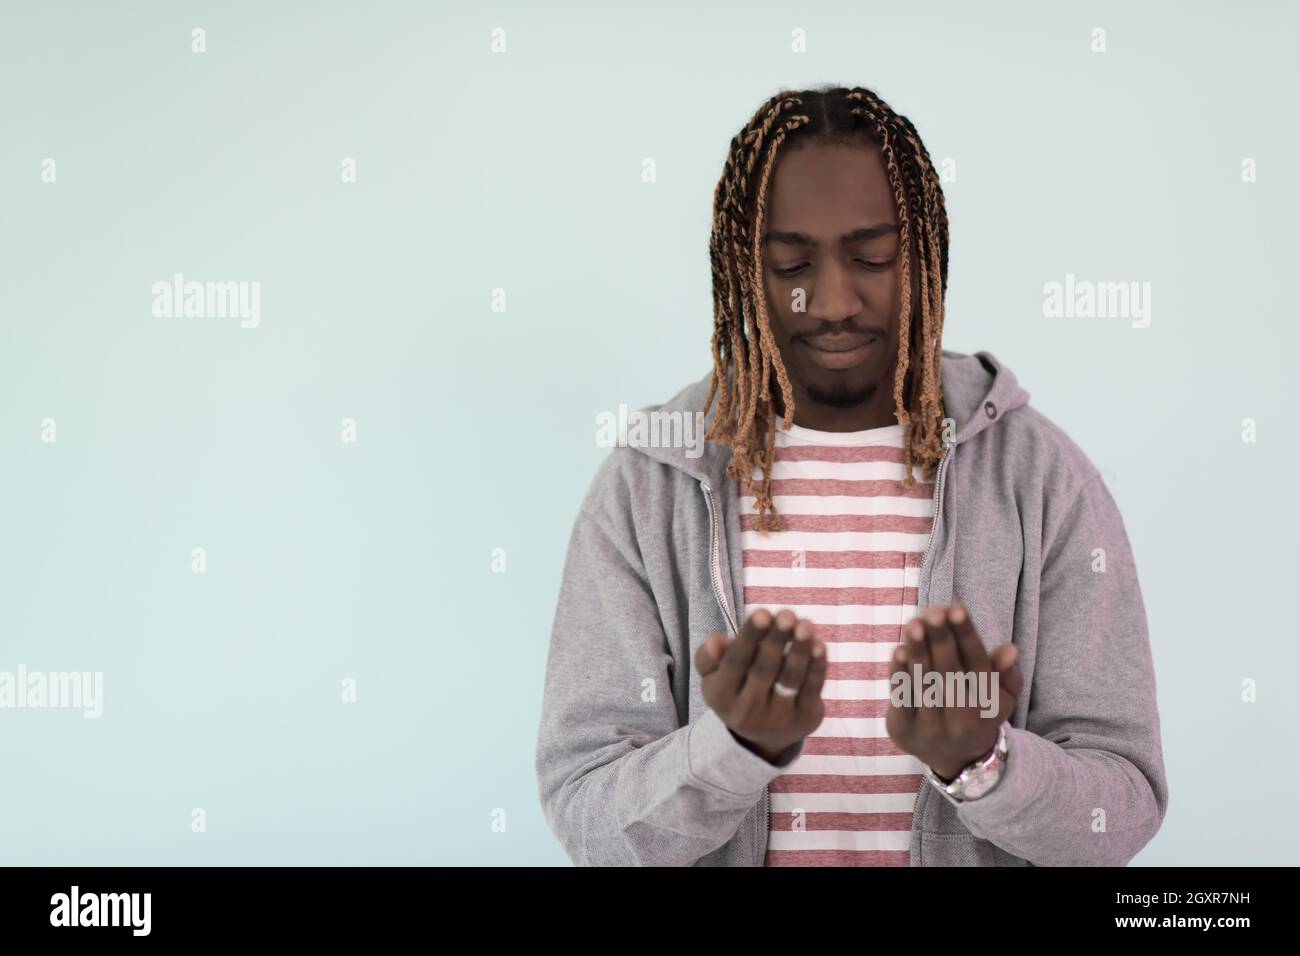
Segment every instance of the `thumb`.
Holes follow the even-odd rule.
[[[1024,683],[1023,674],[1018,665],[1019,650],[1016,645],[1008,643],[1000,645],[994,649],[990,656],[990,662],[998,673],[1000,690],[1009,694],[1013,702],[1019,698]]]
[[[702,644],[697,655],[697,669],[703,676],[711,673],[718,668],[720,662],[727,649],[728,641],[726,636],[715,632],[710,634]]]

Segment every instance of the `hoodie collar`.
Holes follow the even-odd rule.
[[[968,354],[942,350],[940,376],[945,415],[954,419],[957,429],[954,445],[965,442],[1000,420],[1005,414],[1028,403],[1029,395],[1018,383],[1013,373],[986,350]],[[686,448],[633,446],[652,459],[675,467],[715,488],[721,487],[731,455],[730,446],[706,440],[699,457],[688,457]],[[645,407],[642,411],[677,412],[692,416],[701,409],[709,391],[712,375],[712,370],[701,379],[688,386],[662,405]],[[708,431],[716,415],[718,403],[716,397],[704,420],[704,432]]]

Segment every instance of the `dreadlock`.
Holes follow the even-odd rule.
[[[704,409],[706,416],[716,396],[719,409],[706,438],[731,445],[733,456],[726,472],[756,497],[757,528],[764,532],[784,529],[772,501],[771,480],[776,424],[772,389],[780,388],[784,429],[793,424],[793,390],[771,331],[763,270],[762,243],[770,181],[780,147],[788,141],[850,143],[866,140],[879,148],[896,201],[902,261],[899,355],[893,386],[897,421],[904,426],[906,489],[915,486],[914,464],[921,464],[926,481],[933,480],[943,451],[940,436],[943,414],[940,368],[941,339],[948,268],[948,223],[940,181],[914,125],[866,88],[824,87],[812,90],[779,92],[762,105],[730,144],[726,165],[715,190],[710,248],[715,318],[712,340],[714,374]],[[920,309],[919,329],[912,321],[912,233],[917,239]],[[916,354],[921,386],[916,389],[911,358]],[[755,485],[754,470],[761,469],[761,484]]]

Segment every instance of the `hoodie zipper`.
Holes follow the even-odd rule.
[[[738,625],[727,604],[720,576],[718,533],[716,510],[712,490],[707,481],[701,479],[700,483],[708,505],[710,525],[710,572],[714,593],[734,636],[738,636],[739,631]]]
[[[701,480],[700,484],[705,496],[708,507],[710,524],[710,577],[716,599],[734,636],[738,637],[739,629],[727,603],[720,574],[718,525],[717,512],[711,488],[707,481]],[[763,831],[759,836],[759,846],[763,847],[763,842],[770,831],[770,788],[765,784],[764,791],[764,817],[766,822]],[[762,860],[765,854],[765,849],[760,851],[758,865],[762,866]]]
[[[918,584],[919,585],[925,569],[925,563],[928,558],[932,544],[940,512],[940,501],[945,468],[952,445],[948,444],[944,449],[938,468],[933,499],[933,513],[932,524],[927,541],[919,571]]]
[[[953,443],[948,443],[945,447],[939,464],[935,482],[935,491],[933,499],[933,514],[932,525],[919,569],[918,582],[918,588],[924,578],[924,572],[931,548],[940,513],[940,506],[944,475],[946,466]],[[912,809],[912,815],[914,826],[916,813],[927,784],[925,777],[930,774],[927,768],[917,792]]]

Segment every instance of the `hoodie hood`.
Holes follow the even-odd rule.
[[[959,446],[995,423],[1005,414],[1029,403],[1029,393],[1020,387],[1013,373],[987,351],[966,354],[944,350],[941,354],[940,384],[945,416],[953,418],[957,428],[954,444]],[[730,446],[707,440],[699,457],[689,457],[685,447],[654,447],[636,445],[637,450],[653,459],[677,468],[716,487],[721,485],[731,454]],[[643,412],[679,412],[689,416],[700,411],[708,394],[712,376],[712,370],[700,380],[684,389],[665,404],[643,408]],[[716,415],[718,403],[716,397],[704,420],[704,433],[710,428]]]

